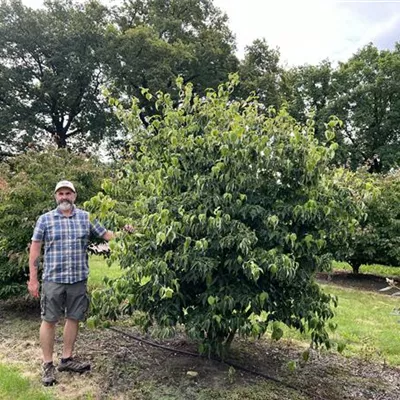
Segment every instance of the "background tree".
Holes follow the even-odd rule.
[[[252,92],[256,95],[259,101],[267,107],[272,106],[279,108],[282,103],[282,92],[281,83],[283,70],[279,65],[280,54],[278,49],[273,49],[269,47],[265,39],[257,39],[251,45],[246,47],[244,59],[240,63],[239,70],[239,74],[241,81],[237,90],[239,97],[246,99]]]
[[[344,256],[338,255],[338,259],[343,259],[351,265],[354,273],[359,274],[361,265],[366,264],[379,264],[395,266],[400,265],[400,172],[398,171],[383,175],[370,175],[365,170],[357,172],[358,179],[362,179],[369,186],[374,189],[373,195],[363,201],[366,205],[364,218],[361,218],[358,226],[354,233],[351,237],[346,247],[339,250],[347,252]],[[354,180],[348,185],[358,192],[360,188],[356,186]],[[357,197],[361,200],[361,196]]]
[[[214,6],[211,0],[137,0],[124,2],[122,6],[114,10],[114,28],[108,31],[109,50],[107,62],[109,69],[109,74],[113,79],[117,93],[124,93],[129,97],[134,96],[139,98],[146,115],[155,114],[154,102],[142,94],[142,88],[147,88],[153,92],[160,90],[170,93],[176,100],[178,96],[174,83],[177,76],[183,76],[185,82],[191,82],[198,93],[203,94],[206,87],[217,87],[219,83],[226,80],[229,73],[237,70],[238,61],[234,53],[235,45],[233,36],[228,27],[226,15]]]
[[[302,123],[306,123],[311,114],[315,122],[315,135],[320,141],[325,141],[325,125],[327,120],[333,115],[338,117],[346,124],[348,116],[343,113],[340,108],[335,107],[336,93],[335,76],[336,72],[329,61],[326,60],[317,65],[305,65],[297,67],[284,71],[286,86],[285,94],[289,112],[294,118]],[[348,158],[349,149],[348,151],[347,141],[343,138],[342,129],[336,131],[336,141],[340,145],[335,155],[334,163],[341,165],[345,165]]]
[[[354,164],[367,161],[377,154],[381,156],[383,165],[387,169],[399,163],[400,95],[400,48],[398,43],[394,51],[385,50],[379,51],[374,45],[370,44],[360,50],[345,63],[341,63],[336,74],[335,90],[337,94],[333,111],[342,110],[338,116],[345,122],[343,132],[351,150],[351,157]]]
[[[56,1],[46,1],[44,8],[36,10],[25,7],[19,0],[1,1],[0,13],[0,85],[2,89],[0,95],[0,136],[1,154],[18,153],[29,144],[41,149],[51,138],[61,149],[73,140],[84,148],[105,136],[111,127],[110,119],[112,115],[105,112],[106,105],[99,94],[99,87],[103,80],[100,52],[104,45],[104,34],[107,23],[107,9],[99,3],[91,0],[81,5],[68,0]]]
[[[324,128],[319,121],[323,122],[325,115],[325,111],[327,104],[331,98],[332,75],[333,69],[329,61],[322,61],[318,66],[308,65],[300,66],[292,69],[292,91],[289,101],[290,106],[289,110],[295,118],[305,124],[312,111],[317,121],[316,128],[320,138],[324,137]]]
[[[342,186],[340,175],[331,180],[325,173],[337,145],[321,146],[315,138],[311,122],[306,126],[297,124],[285,111],[270,119],[260,109],[264,108],[255,100],[251,102],[233,101],[229,96],[237,82],[234,77],[231,82],[207,93],[204,98],[193,94],[193,85],[178,83],[180,102],[177,108],[168,94],[158,94],[156,104],[160,114],[154,117],[145,132],[141,127],[139,101],[135,99],[129,112],[120,107],[118,113],[123,123],[133,134],[131,148],[136,155],[124,165],[116,180],[110,180],[103,185],[106,194],[93,198],[87,206],[102,217],[117,224],[134,223],[137,228],[135,232],[110,243],[114,256],[125,270],[124,276],[112,282],[106,291],[93,293],[94,312],[100,317],[116,318],[122,314],[142,310],[148,318],[148,323],[156,322],[163,335],[170,333],[177,324],[183,324],[189,336],[200,341],[200,350],[221,353],[228,348],[235,334],[260,336],[270,327],[274,339],[282,337],[280,322],[301,330],[310,329],[314,343],[330,345],[325,323],[333,315],[329,305],[333,299],[322,291],[314,280],[315,272],[330,269],[331,257],[326,245],[333,238],[345,240],[354,221],[355,209],[349,190]],[[328,126],[327,137],[332,138],[333,120]],[[136,141],[142,145],[137,150]]]
[[[174,0],[169,1],[151,0],[141,0],[126,2],[110,11],[107,7],[94,0],[81,4],[71,0],[55,1],[46,1],[44,8],[36,10],[23,6],[20,0],[2,1],[0,9],[0,44],[4,50],[0,55],[0,84],[3,89],[0,95],[0,143],[3,156],[20,152],[29,146],[40,148],[52,138],[59,147],[71,146],[85,148],[98,144],[105,138],[120,138],[119,131],[116,127],[100,92],[100,85],[112,82],[119,92],[140,97],[144,114],[149,116],[154,113],[154,103],[141,94],[141,87],[147,87],[155,91],[161,89],[176,97],[172,83],[181,74],[187,82],[192,82],[199,93],[204,93],[204,88],[210,86],[214,87],[227,78],[228,73],[237,69],[237,60],[234,54],[234,39],[227,25],[227,17],[214,7],[211,0]]]
[[[55,185],[59,180],[68,179],[74,182],[78,194],[77,203],[81,204],[99,192],[102,179],[106,176],[106,167],[95,159],[80,155],[75,155],[64,150],[48,151],[39,153],[31,151],[26,154],[14,157],[6,163],[0,163],[0,298],[3,298],[26,293],[26,284],[28,277],[28,250],[36,220],[42,213],[55,208],[55,202],[53,194]]]
[[[400,72],[399,44],[394,51],[385,50],[380,51],[371,44],[361,49],[346,62],[340,64],[335,70],[327,60],[316,66],[301,66],[285,72],[290,83],[287,98],[291,115],[300,121],[305,121],[310,112],[314,112],[316,123],[316,136],[322,139],[324,131],[324,121],[331,115],[335,115],[343,121],[343,126],[337,133],[337,138],[340,148],[337,153],[335,161],[343,165],[351,165],[354,169],[361,165],[372,162],[374,158],[380,158],[381,162],[386,170],[399,164],[399,123],[400,113],[399,90],[398,84]]]

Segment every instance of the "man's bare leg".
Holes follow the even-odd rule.
[[[70,319],[66,319],[64,328],[63,341],[63,348],[62,359],[66,359],[73,356],[74,345],[78,334],[79,325],[79,321],[78,320]]]
[[[42,321],[40,329],[40,342],[42,350],[43,356],[43,362],[48,363],[53,361],[53,352],[54,348],[55,330],[56,322],[52,322]]]
[[[79,320],[70,319],[66,319],[64,330],[64,343],[62,357],[60,364],[59,363],[58,368],[59,372],[66,371],[82,373],[86,371],[89,371],[91,367],[89,362],[84,362],[76,360],[72,357],[74,349],[74,345],[78,334],[79,324]]]

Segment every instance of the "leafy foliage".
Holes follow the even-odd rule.
[[[101,55],[104,47],[105,33],[107,21],[107,9],[95,1],[86,2],[83,6],[68,0],[46,2],[43,9],[34,10],[24,6],[19,0],[1,1],[0,10],[0,45],[2,49],[0,56],[0,85],[2,89],[0,96],[0,117],[2,121],[0,132],[0,143],[3,148],[3,153],[17,153],[26,148],[28,144],[38,149],[42,148],[52,140],[60,148],[66,147],[69,142],[86,146],[94,143],[104,136],[112,126],[112,114],[107,111],[106,104],[99,94],[99,87],[104,81],[104,76],[101,72]]]
[[[202,97],[192,94],[193,86],[179,80],[180,102],[177,108],[168,94],[158,93],[155,104],[160,113],[153,118],[147,130],[142,129],[138,101],[134,99],[130,112],[118,107],[118,115],[124,125],[132,132],[131,153],[116,180],[108,180],[103,185],[106,194],[93,197],[87,206],[101,217],[120,225],[127,223],[136,225],[136,232],[122,236],[110,244],[113,256],[125,270],[123,277],[110,282],[106,290],[92,293],[94,320],[115,317],[141,309],[148,317],[147,324],[155,322],[161,335],[169,335],[177,324],[183,324],[189,336],[200,341],[200,350],[222,354],[228,348],[235,334],[260,336],[270,327],[274,340],[283,336],[278,321],[301,330],[311,329],[314,344],[331,344],[324,324],[333,314],[329,305],[334,298],[322,292],[314,280],[315,271],[330,269],[331,257],[326,246],[331,237],[346,239],[356,211],[349,191],[342,186],[340,174],[333,179],[325,175],[329,161],[334,155],[336,144],[320,145],[315,138],[312,120],[305,126],[297,124],[285,111],[269,117],[262,113],[258,102],[250,97],[246,102],[229,100],[238,78],[233,76],[231,81]],[[334,120],[327,125],[327,137],[332,139]]]
[[[83,202],[97,193],[100,188],[100,182],[104,178],[106,169],[98,161],[80,155],[76,155],[60,150],[41,153],[29,152],[25,155],[15,157],[7,164],[0,164],[1,177],[0,184],[0,298],[16,295],[25,292],[28,270],[28,250],[35,223],[39,215],[55,207],[53,193],[56,182],[62,179],[69,179],[74,182],[78,195],[78,202]]]
[[[305,123],[312,113],[315,120],[315,133],[318,139],[323,139],[325,130],[324,122],[329,118],[329,110],[327,110],[327,106],[333,97],[332,79],[333,69],[330,62],[324,61],[315,66],[311,65],[300,66],[285,72],[286,78],[289,82],[289,91],[287,98],[290,113],[294,118],[300,122]],[[336,136],[336,140],[340,139]]]
[[[123,140],[123,135],[115,126],[115,120],[101,92],[101,86],[106,85],[130,96],[140,97],[144,115],[154,115],[154,104],[141,94],[142,87],[158,90],[170,91],[171,95],[176,97],[173,83],[179,74],[194,84],[199,93],[209,86],[215,87],[227,78],[228,73],[237,69],[238,62],[234,53],[234,39],[227,25],[227,18],[208,0],[139,0],[122,2],[116,7],[111,8],[95,0],[88,0],[83,3],[72,0],[46,1],[43,8],[35,10],[23,5],[20,0],[7,0],[0,3],[0,45],[3,50],[0,54],[0,85],[3,89],[0,95],[0,157],[21,152],[29,145],[39,150],[53,140],[59,148],[69,147],[87,149],[103,142],[110,146]]]
[[[393,51],[377,49],[374,45],[370,44],[360,49],[347,61],[335,68],[326,60],[316,66],[301,66],[285,72],[286,79],[289,83],[287,98],[291,115],[300,121],[305,121],[309,112],[313,112],[315,116],[317,137],[321,138],[324,130],[323,125],[325,120],[331,115],[335,115],[344,122],[338,133],[337,138],[340,148],[335,160],[343,165],[347,164],[355,169],[369,160],[376,154],[380,156],[384,170],[399,166],[399,134],[400,102],[399,93],[400,61],[400,48],[398,43]]]
[[[399,141],[400,103],[399,89],[400,67],[400,49],[398,44],[393,51],[385,50],[380,51],[374,45],[370,44],[356,52],[346,63],[341,64],[337,72],[336,87],[338,93],[335,106],[333,111],[346,122],[343,133],[352,144],[353,151],[351,157],[356,159],[361,156],[365,161],[376,153],[381,154],[386,170],[399,163],[399,154],[386,158],[381,150],[390,145],[395,145],[394,149],[398,150]]]
[[[263,103],[266,107],[273,106],[277,108],[281,107],[284,95],[284,85],[282,69],[279,65],[279,61],[280,55],[279,50],[270,48],[264,39],[262,40],[255,40],[251,45],[246,47],[245,52],[245,56],[239,67],[239,72],[241,81],[238,88],[238,94],[241,98],[245,98],[253,92],[257,97],[259,102]]]
[[[114,11],[114,26],[108,30],[108,56],[105,61],[117,93],[138,97],[146,115],[152,115],[156,113],[153,100],[143,95],[142,88],[147,88],[153,92],[160,90],[170,93],[173,99],[179,97],[174,82],[178,76],[183,76],[186,82],[192,82],[196,91],[203,94],[206,87],[214,87],[226,80],[229,73],[237,70],[238,61],[234,54],[234,38],[227,25],[227,17],[216,8],[210,0],[136,0],[131,2],[126,1]]]
[[[385,175],[372,175],[359,171],[357,174],[374,190],[373,195],[364,201],[366,205],[366,216],[360,222],[349,243],[349,253],[345,258],[352,267],[354,272],[358,273],[361,265],[373,263],[396,266],[400,265],[400,172],[396,171]],[[354,181],[350,186],[354,187]]]

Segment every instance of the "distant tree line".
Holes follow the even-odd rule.
[[[297,120],[304,123],[313,113],[317,138],[324,140],[325,124],[332,114],[343,120],[343,126],[337,130],[337,140],[340,146],[334,160],[336,164],[353,168],[369,163],[373,172],[385,171],[399,164],[400,154],[399,126],[400,118],[400,44],[396,44],[393,50],[379,50],[372,44],[368,44],[349,59],[335,67],[327,60],[319,64],[285,68],[281,66],[279,50],[270,47],[264,38],[256,40],[246,48],[244,58],[240,61],[235,54],[235,38],[228,26],[227,16],[215,7],[212,0],[130,0],[112,8],[94,0],[81,3],[71,0],[45,1],[43,8],[34,9],[24,6],[20,0],[2,0],[0,7],[0,158],[22,153],[28,148],[42,149],[52,142],[59,148],[67,147],[87,152],[95,150],[101,145],[111,154],[125,143],[125,131],[117,121],[102,91],[103,87],[127,101],[133,96],[139,98],[143,125],[147,126],[155,112],[156,97],[147,95],[143,88],[154,94],[160,90],[170,94],[172,101],[178,101],[179,94],[174,83],[178,76],[193,84],[193,90],[200,95],[226,81],[230,72],[238,72],[241,80],[233,95],[237,99],[245,99],[254,92],[265,107],[285,108]]]

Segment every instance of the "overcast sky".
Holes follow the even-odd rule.
[[[271,47],[280,47],[282,61],[290,65],[306,64],[315,64],[327,58],[333,61],[343,61],[347,59],[359,48],[371,41],[380,48],[393,48],[395,42],[400,40],[400,1],[387,1],[383,0],[367,1],[305,0],[214,0],[214,4],[227,13],[231,30],[235,33],[238,49],[238,56],[243,57],[245,46],[251,44],[256,38],[265,38]],[[26,5],[37,6],[42,4],[42,0],[22,0]]]

